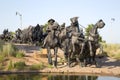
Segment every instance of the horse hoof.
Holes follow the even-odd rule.
[[[44,46],[40,47],[44,49],[45,47]]]
[[[55,60],[53,63],[54,67],[58,68],[57,67],[57,62]]]
[[[55,66],[53,67],[57,69],[57,66]]]
[[[52,65],[52,61],[51,63],[48,64],[51,65]]]
[[[97,62],[95,66],[97,67],[95,68],[100,68],[101,67]]]
[[[79,65],[80,68],[84,67],[82,66],[84,65]]]
[[[72,68],[72,66],[70,65],[67,66],[70,68]]]

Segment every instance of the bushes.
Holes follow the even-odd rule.
[[[13,45],[9,43],[4,45],[3,44],[2,53],[5,57],[14,56],[15,56],[17,50],[14,45]]]
[[[4,61],[4,57],[2,56],[0,56],[0,69],[2,69],[3,61]]]
[[[10,70],[14,68],[14,64],[13,64],[12,60],[10,60],[7,67],[7,70]]]
[[[7,57],[12,57],[10,56],[14,57],[21,58],[25,56],[23,51],[19,51],[13,44],[9,43],[5,44],[0,45],[0,56]],[[1,42],[0,41],[0,43],[1,43]]]
[[[3,67],[8,70],[11,70],[15,68],[17,69],[21,69],[25,67],[22,66],[25,66],[25,62],[19,62],[13,63],[13,61],[11,60],[7,62],[7,60],[6,59],[10,60],[8,59],[11,57],[21,58],[25,56],[23,51],[19,51],[14,45],[10,43],[6,43],[6,44],[2,41],[0,41],[0,67]],[[3,63],[6,63],[4,64],[8,63],[7,64],[7,66],[4,66]]]
[[[17,52],[15,57],[17,58],[21,58],[25,56],[25,55],[23,51],[19,51]]]
[[[119,59],[120,61],[120,51],[118,54],[114,55],[115,60],[116,59]]]
[[[23,70],[24,69],[26,65],[24,61],[21,61],[14,63],[14,68],[19,70]]]
[[[6,65],[6,70],[15,70],[13,69],[18,70],[25,70],[23,69],[27,66],[26,65],[24,61],[13,62],[15,61],[10,60],[8,63],[7,67]]]
[[[0,56],[0,62],[1,64],[4,60],[4,57],[2,56]]]
[[[103,48],[105,52],[106,52],[108,56],[113,58],[120,59],[120,44],[103,44]]]
[[[15,55],[18,50],[15,46],[10,43],[6,43],[8,44],[3,44],[0,49],[0,54],[5,57],[15,56]]]
[[[0,40],[0,52],[1,50],[3,45],[5,44],[4,41]]]
[[[30,70],[36,70],[43,69],[45,67],[43,63],[38,64],[32,65],[30,67]]]

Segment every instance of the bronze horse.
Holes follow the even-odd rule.
[[[86,56],[83,57],[85,62],[84,65],[87,65],[87,63],[94,64],[97,66],[95,58],[96,56],[96,51],[99,45],[99,40],[98,42],[99,37],[98,30],[99,29],[103,28],[105,25],[105,24],[101,18],[93,27],[89,32],[89,33],[88,37],[84,43],[84,46],[81,48],[83,49],[81,53]],[[80,53],[79,57],[81,55]],[[88,58],[88,63],[87,61]]]
[[[57,67],[57,55],[59,44],[58,33],[59,35],[58,27],[60,26],[56,23],[55,22],[52,26],[52,30],[48,30],[48,34],[44,40],[44,44],[43,44],[45,49],[46,47],[47,49],[48,56],[47,54],[48,58],[48,63],[52,65],[53,64],[52,61],[51,53],[51,49],[54,49],[54,53],[55,57],[54,66]]]
[[[104,27],[105,25],[105,24],[102,19],[100,19],[89,32],[88,40],[90,53],[91,60],[95,65],[96,63],[96,59],[95,61],[96,53],[96,49],[99,47],[96,45],[100,44],[98,42],[99,34],[98,33],[98,29],[100,29]]]

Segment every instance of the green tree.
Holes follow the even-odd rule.
[[[47,22],[46,24],[44,24],[43,28],[43,32],[47,32],[46,31],[48,24]]]
[[[89,24],[87,28],[85,30],[85,36],[88,36],[89,34],[90,29],[91,30],[94,25],[93,24]]]

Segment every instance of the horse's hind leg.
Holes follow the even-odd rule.
[[[58,49],[57,46],[54,50],[55,57],[54,66],[57,67],[57,55]]]
[[[71,63],[70,59],[71,53],[69,53],[68,56],[68,66],[71,67],[70,64]]]
[[[76,57],[76,61],[77,61],[80,67],[82,67],[82,62],[80,61],[80,57]]]
[[[51,66],[52,64],[52,60],[50,47],[47,48],[48,58],[48,62]]]
[[[93,55],[94,55],[93,51],[93,47],[91,41],[89,41],[89,45],[90,55],[89,61],[91,65],[93,62]]]

